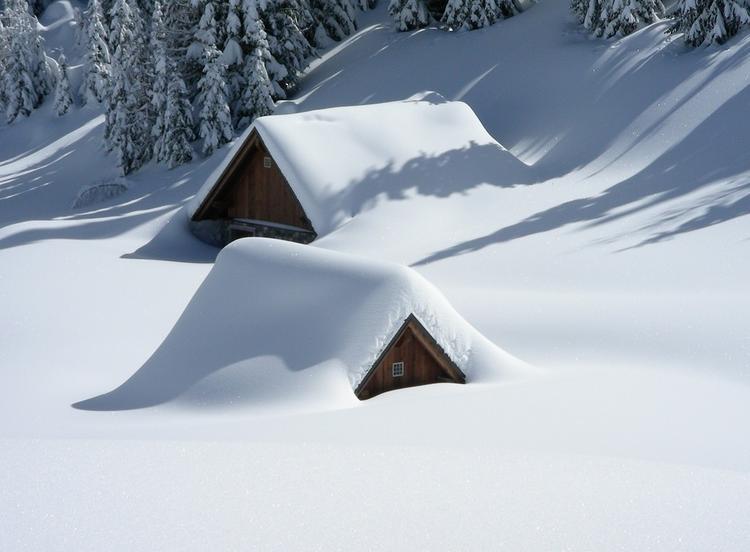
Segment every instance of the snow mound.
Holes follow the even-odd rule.
[[[125,193],[128,189],[127,185],[121,182],[104,182],[85,187],[80,190],[73,204],[73,208],[78,208],[85,207],[102,202]]]
[[[377,104],[340,107],[312,111],[260,117],[234,144],[223,163],[219,165],[189,205],[188,214],[192,217],[252,131],[256,129],[305,210],[319,236],[330,233],[356,215],[368,199],[381,193],[392,199],[402,199],[408,190],[432,189],[442,183],[446,189],[456,188],[455,183],[493,178],[515,182],[524,179],[529,168],[491,137],[470,107],[463,102],[448,101],[436,92],[422,92],[406,100]]]
[[[322,403],[328,407],[356,404],[354,390],[408,315],[414,313],[448,355],[467,376],[467,382],[498,379],[518,372],[522,364],[483,337],[453,309],[439,291],[411,268],[273,239],[251,238],[233,242],[220,253],[216,264],[165,341],[138,372],[113,392],[75,405],[83,409],[102,410],[131,409],[163,403],[184,395],[182,399],[203,402],[201,394],[210,394],[213,402],[257,404],[285,401]],[[191,389],[197,382],[206,382],[204,391]]]

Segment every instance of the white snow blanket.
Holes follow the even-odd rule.
[[[196,211],[253,130],[257,130],[277,164],[296,194],[319,236],[327,234],[352,218],[372,198],[381,193],[393,199],[401,199],[409,190],[444,189],[447,195],[461,183],[479,178],[487,182],[489,178],[517,181],[527,172],[527,167],[491,137],[470,107],[463,102],[446,100],[437,93],[425,92],[405,100],[378,104],[341,107],[298,113],[261,117],[240,137],[191,202],[188,209],[190,217]]]
[[[254,382],[236,398],[247,403],[289,399],[301,404],[307,399],[338,407],[356,402],[353,391],[409,315],[414,313],[446,353],[467,376],[467,381],[490,380],[520,372],[523,364],[490,342],[461,317],[435,287],[410,268],[278,240],[251,238],[233,242],[221,252],[216,264],[165,341],[140,370],[114,392],[79,404],[80,408],[116,410],[151,406],[172,400],[209,376],[223,385]],[[215,374],[230,366],[232,373]]]

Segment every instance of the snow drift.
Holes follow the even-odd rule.
[[[355,215],[367,201],[381,192],[392,198],[401,198],[405,190],[414,188],[418,190],[442,187],[448,191],[467,180],[488,181],[492,178],[514,182],[527,178],[528,168],[491,137],[470,107],[463,102],[447,101],[438,93],[424,92],[405,100],[378,104],[341,107],[298,113],[261,117],[237,140],[227,155],[190,203],[188,213],[191,218],[255,128],[305,210],[319,236],[329,233]],[[426,169],[421,168],[428,159],[445,160]]]
[[[235,241],[221,252],[216,264],[165,341],[139,371],[115,391],[75,405],[86,410],[131,409],[159,404],[180,396],[198,382],[211,376],[211,394],[215,394],[217,385],[234,394],[240,388],[247,390],[233,397],[239,401],[254,403],[290,399],[305,399],[330,406],[357,403],[353,390],[409,314],[414,314],[467,377],[468,382],[493,379],[516,372],[521,363],[488,341],[456,312],[438,290],[412,269],[389,263],[377,262],[358,257],[272,239],[252,238]],[[226,378],[217,373],[231,367]],[[190,397],[199,398],[200,392],[191,392]]]

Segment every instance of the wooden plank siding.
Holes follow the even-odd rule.
[[[253,131],[246,142],[226,169],[194,215],[192,220],[217,219],[250,219],[288,225],[314,232],[312,225],[294,192],[257,132]],[[265,165],[265,161],[270,159],[270,167]]]
[[[442,382],[465,383],[465,376],[443,351],[417,319],[412,314],[405,322],[370,370],[356,390],[357,397],[364,400],[390,390]],[[392,369],[393,363],[404,362],[404,376],[393,376]]]

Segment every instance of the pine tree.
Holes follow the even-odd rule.
[[[58,62],[59,70],[59,75],[56,87],[55,94],[54,108],[57,115],[62,116],[68,112],[73,102],[70,85],[67,65],[65,56],[61,54]]]
[[[85,27],[85,33],[86,51],[83,82],[80,91],[83,103],[100,103],[106,100],[111,76],[111,61],[101,4],[99,0],[90,0],[87,12],[87,23]]]
[[[6,86],[4,76],[7,72],[9,54],[9,43],[10,37],[3,23],[2,17],[0,17],[0,111],[5,111],[7,101]]]
[[[442,19],[443,24],[444,23],[454,30],[467,30],[464,24],[469,18],[469,4],[473,4],[474,0],[448,0]]]
[[[241,0],[228,0],[225,27],[226,38],[222,52],[222,60],[226,67],[226,76],[228,103],[233,113],[237,113],[237,107],[239,103],[246,80],[244,73],[244,56],[242,44],[242,37],[243,33],[242,24]],[[237,121],[236,116],[232,120]]]
[[[219,147],[232,139],[233,135],[230,110],[227,101],[227,93],[225,79],[226,68],[223,62],[219,51],[216,46],[216,23],[213,3],[209,1],[205,5],[203,14],[200,21],[197,37],[203,48],[203,74],[198,84],[198,103],[201,107],[199,114],[199,135],[203,142],[202,149],[204,154],[209,155]]]
[[[257,8],[257,0],[243,0],[242,7],[243,21],[245,32],[243,38],[243,48],[249,52],[259,50],[272,86],[272,98],[277,99],[286,98],[286,92],[283,85],[289,73],[285,66],[278,62],[271,52],[266,31]]]
[[[308,59],[314,55],[315,51],[305,35],[305,29],[314,32],[314,20],[306,4],[299,0],[267,0],[259,11],[268,38],[269,50],[274,59],[286,69],[286,75],[278,83],[282,93],[277,97],[284,97],[296,88],[300,74],[306,65]],[[273,79],[278,78],[269,66],[269,73]]]
[[[263,56],[260,49],[256,49],[247,56],[246,61],[246,72],[248,79],[242,99],[242,104],[240,125],[244,126],[252,122],[255,118],[272,114],[274,107],[274,103],[272,99],[272,87],[263,60]]]
[[[153,124],[151,130],[151,134],[153,141],[153,157],[158,161],[163,161],[162,152],[165,134],[164,129],[164,119],[166,110],[168,81],[169,77],[167,73],[168,63],[163,16],[160,1],[156,0],[154,4],[154,10],[151,21],[151,27],[150,48],[153,58],[152,62],[154,70],[153,81],[151,92],[151,108]]]
[[[186,83],[188,89],[194,88],[201,75],[201,66],[199,61],[202,57],[202,51],[199,47],[194,56],[190,51],[195,38],[195,32],[199,19],[198,11],[193,7],[191,0],[170,0],[162,5],[164,20],[166,45],[170,59],[175,62],[177,70]]]
[[[333,40],[340,41],[355,32],[357,28],[355,10],[350,0],[310,0],[311,12],[316,21],[319,28],[315,35],[319,35],[321,31]],[[322,45],[319,40],[317,45]]]
[[[570,5],[570,9],[572,13],[576,19],[580,24],[584,24],[589,5],[589,0],[571,0]]]
[[[661,0],[606,0],[600,12],[599,21],[596,27],[598,36],[609,38],[616,36],[625,36],[634,32],[642,26],[659,20],[659,14],[665,12]]]
[[[7,54],[5,58],[2,79],[4,90],[3,94],[8,122],[14,121],[19,115],[28,116],[32,110],[39,106],[45,96],[51,92],[53,83],[53,72],[44,50],[43,41],[38,32],[36,18],[30,13],[27,3],[23,0],[6,0],[6,26],[3,34],[6,38],[6,47]]]
[[[685,42],[694,47],[716,43],[721,44],[736,34],[741,27],[750,25],[750,17],[747,4],[740,0],[682,0],[675,16],[675,20],[671,32],[683,32]]]
[[[603,4],[608,0],[586,0],[588,5],[584,17],[583,24],[584,28],[591,32],[595,36],[601,36],[603,29],[601,25],[602,18]]]
[[[388,10],[396,25],[397,30],[402,31],[409,31],[427,26],[431,22],[431,17],[426,6],[422,0],[391,0],[389,5]]]
[[[457,30],[471,30],[490,26],[500,19],[514,16],[517,11],[511,0],[449,0],[444,13],[442,21],[451,28]]]
[[[286,75],[284,69],[275,61],[270,53],[267,37],[256,7],[255,0],[245,0],[241,6],[242,22],[244,32],[240,42],[241,49],[246,52],[241,70],[241,91],[238,98],[232,105],[233,119],[236,123],[236,128],[241,128],[251,123],[256,117],[270,114],[274,107],[273,99],[275,92],[267,67],[278,67],[282,75]]]
[[[170,169],[190,161],[193,157],[193,150],[190,144],[195,138],[193,130],[192,108],[188,99],[185,83],[180,76],[175,63],[169,61],[167,98],[163,120],[163,139],[159,151],[159,162],[165,162]]]
[[[148,83],[146,48],[143,39],[143,25],[138,8],[133,6],[129,0],[115,0],[111,12],[110,43],[116,45],[112,55],[112,83],[107,105],[105,137],[109,149],[116,153],[119,165],[124,175],[141,167],[150,158],[152,149],[150,138],[151,125],[149,120],[150,108],[148,93]]]
[[[44,47],[44,41],[38,31],[38,22],[35,16],[29,16],[27,11],[24,18],[27,25],[27,30],[26,34],[27,40],[27,47],[31,54],[31,63],[32,77],[34,84],[42,99],[53,91],[55,81],[53,69]]]

